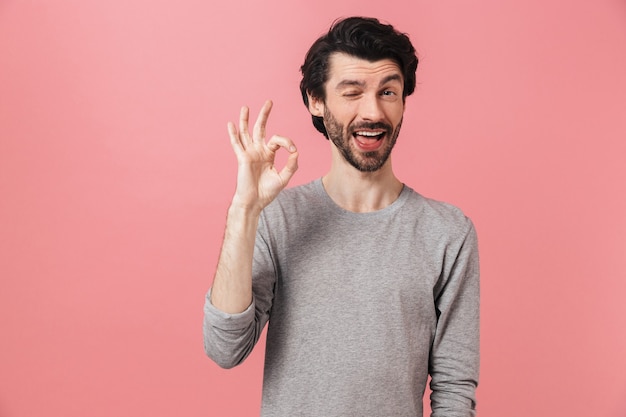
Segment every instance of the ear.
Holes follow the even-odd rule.
[[[308,92],[307,91],[308,103],[308,109],[312,116],[321,117],[323,117],[324,113],[324,101],[319,98],[314,97]]]

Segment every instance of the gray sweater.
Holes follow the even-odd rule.
[[[348,212],[335,204],[326,193],[320,179],[309,184],[284,190],[263,212],[259,224],[253,262],[253,304],[241,314],[226,314],[212,306],[207,295],[205,306],[204,339],[206,352],[220,366],[228,368],[241,363],[252,350],[268,320],[261,416],[266,417],[422,416],[422,399],[430,373],[432,417],[468,417],[474,414],[479,365],[479,274],[477,240],[472,222],[453,206],[425,198],[406,186],[393,204],[379,211],[367,213]]]

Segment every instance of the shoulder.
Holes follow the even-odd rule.
[[[275,202],[281,204],[289,204],[290,202],[297,201],[316,199],[319,194],[319,179],[311,182],[304,184],[284,189],[276,198]]]
[[[280,192],[276,199],[269,204],[263,211],[262,218],[271,223],[283,221],[286,218],[296,217],[301,217],[315,208],[319,208],[323,200],[319,188],[318,180],[289,188],[287,188]]]
[[[410,188],[405,186],[407,188],[408,196],[405,208],[415,216],[416,221],[435,233],[442,232],[465,235],[473,228],[473,224],[470,218],[457,206],[449,203],[424,196]]]

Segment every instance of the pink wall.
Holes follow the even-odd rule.
[[[203,355],[201,328],[203,297],[211,282],[236,169],[226,133],[226,121],[236,119],[240,105],[249,103],[255,113],[266,97],[276,101],[269,131],[292,137],[299,146],[301,167],[293,183],[303,183],[321,175],[328,166],[328,145],[312,128],[297,89],[298,69],[307,47],[336,17],[354,14],[374,15],[389,21],[413,37],[421,57],[418,91],[409,101],[394,164],[400,177],[423,194],[460,205],[476,221],[481,245],[483,302],[482,367],[479,403],[480,417],[577,416],[626,417],[626,3],[617,0],[437,1],[287,1],[241,2],[127,0],[114,2],[67,0],[33,2],[3,0],[0,7],[0,417],[221,416],[256,415],[260,399],[262,344],[244,366],[223,372]]]

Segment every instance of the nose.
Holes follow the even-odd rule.
[[[383,117],[383,113],[379,99],[377,95],[372,94],[362,97],[359,109],[360,117],[364,120],[375,121],[380,121]]]

